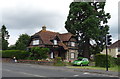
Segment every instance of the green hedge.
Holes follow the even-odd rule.
[[[2,51],[2,58],[11,58],[16,57],[18,59],[24,59],[28,57],[29,56],[29,52],[24,51],[20,50],[6,50]]]
[[[106,55],[102,54],[97,54],[95,57],[95,66],[100,67],[106,67]],[[115,65],[114,58],[108,55],[108,67],[111,67]]]
[[[116,58],[114,58],[115,64],[119,66],[120,66],[120,57]]]

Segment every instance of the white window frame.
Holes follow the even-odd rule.
[[[39,40],[33,40],[33,45],[39,45]]]
[[[50,58],[53,58],[54,55],[52,51],[50,54]]]
[[[71,57],[69,58],[74,59],[75,57],[75,53],[71,53],[70,55]]]
[[[57,45],[58,44],[56,39],[55,41],[54,39],[54,45]]]
[[[71,42],[71,46],[74,47],[75,46],[75,42]]]

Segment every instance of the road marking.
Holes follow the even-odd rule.
[[[86,73],[82,73],[85,74],[91,74],[87,72],[84,72]]]
[[[117,76],[108,76],[111,77],[119,77]]]
[[[28,73],[24,72],[18,72],[7,69],[3,69],[4,71],[15,72],[13,73],[18,73],[26,75],[30,75],[36,77],[46,77],[44,76],[33,74]]]
[[[44,76],[33,74],[23,72],[19,72],[19,73],[27,75],[29,75],[37,77],[46,77]]]
[[[1,70],[8,71],[12,71],[8,69],[3,69]]]
[[[80,76],[78,75],[72,75],[76,77],[76,76]]]
[[[103,74],[98,74],[85,72],[86,73],[82,73],[85,74],[96,75],[109,77],[117,77],[119,76],[114,76]]]

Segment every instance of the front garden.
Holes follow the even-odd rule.
[[[54,59],[49,59],[48,56],[48,52],[50,51],[49,48],[42,48],[38,47],[34,47],[28,52],[29,51],[17,50],[5,50],[1,52],[0,53],[2,53],[2,58],[5,59],[11,59],[12,63],[13,61],[13,57],[16,57],[18,61],[18,63],[28,63],[35,64],[46,65],[61,66],[69,66],[78,68],[79,67],[79,68],[88,69],[86,68],[91,69],[101,69],[99,70],[105,69],[106,65],[106,56],[102,54],[97,54],[94,59],[95,60],[90,61],[90,66],[72,66],[73,65],[69,62],[62,61],[61,57],[57,57]],[[119,66],[120,68],[120,58],[114,58],[110,56],[108,56],[108,66],[110,70],[117,71],[118,69]]]

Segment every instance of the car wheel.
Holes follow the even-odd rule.
[[[83,66],[82,62],[80,65],[81,66]]]
[[[89,64],[86,65],[89,66]]]

